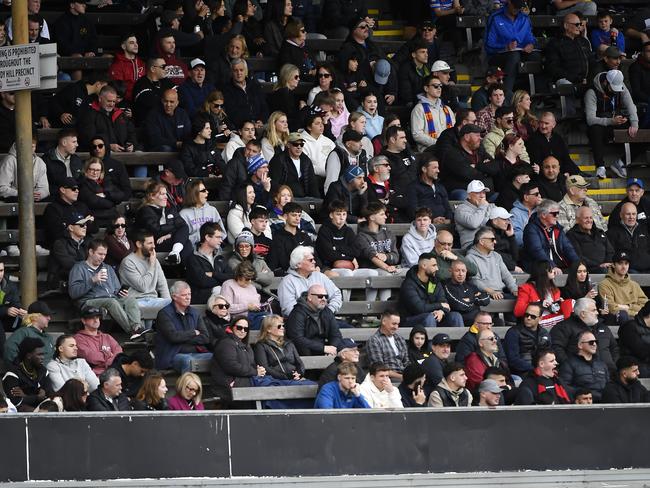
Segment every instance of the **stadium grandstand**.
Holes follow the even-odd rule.
[[[415,486],[419,478],[389,478],[407,473],[509,472],[502,480],[521,485],[587,486],[644,480],[644,472],[633,469],[625,480],[601,470],[650,467],[642,455],[650,380],[650,199],[644,195],[650,174],[650,9],[645,0],[47,0],[12,0],[26,3],[28,43],[57,44],[57,88],[31,91],[32,155],[19,151],[16,92],[0,88],[0,383],[0,408],[9,443],[0,449],[0,482],[158,478],[228,478],[363,475],[343,486]],[[33,267],[21,267],[21,204],[33,194]],[[0,49],[16,44],[11,0],[0,4]],[[164,449],[182,422],[176,452],[195,455],[196,470],[186,469]],[[152,451],[141,459],[115,454],[149,438]],[[89,439],[58,453],[46,439],[61,435],[68,445],[87,435],[78,425],[92,433]],[[519,478],[518,470],[555,471],[575,470],[564,477]],[[31,157],[33,188],[19,188],[18,179]],[[488,451],[490,426],[499,425],[501,452]],[[20,280],[34,270],[38,290],[33,301]],[[428,482],[460,486],[472,478],[448,476]],[[288,454],[283,470],[261,448]],[[392,446],[380,457],[376,443],[393,435]],[[598,423],[607,435],[589,436],[588,423]],[[93,434],[108,448],[91,454]],[[468,442],[445,453],[456,435]],[[82,467],[70,464],[72,456],[86,456]],[[575,446],[603,456],[582,457]],[[189,437],[203,440],[200,454]],[[356,435],[366,452],[354,452]],[[443,424],[441,438],[428,428]]]

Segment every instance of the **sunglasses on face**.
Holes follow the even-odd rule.
[[[222,108],[224,104],[213,103],[212,106],[212,107],[217,108]]]
[[[331,76],[331,74],[327,73],[319,73],[318,76],[320,78],[330,78]]]
[[[284,323],[281,323],[276,325],[276,329],[284,329],[285,327]]]
[[[429,86],[436,89],[440,89],[442,88],[442,84],[430,84]]]
[[[233,328],[239,331],[246,331],[250,328],[247,326],[237,325]]]
[[[114,224],[113,227],[115,229],[122,228],[126,228],[126,224]]]
[[[527,313],[525,313],[524,316],[526,318],[533,319],[537,319],[538,317],[538,316],[533,314]]]
[[[105,147],[104,143],[99,143],[97,144],[93,144],[90,146],[94,149],[103,149]]]
[[[583,341],[580,343],[585,344],[589,344],[587,345],[593,346],[598,344],[598,340],[590,340],[588,341]]]
[[[431,32],[435,30],[433,27],[423,27],[422,30],[424,32]]]
[[[74,191],[79,191],[79,187],[67,187],[67,189]]]
[[[216,307],[220,309],[224,309],[228,310],[230,307],[230,305],[228,304],[216,304]]]
[[[298,75],[296,75],[292,78],[295,80],[299,80],[300,78],[300,76]]]
[[[327,294],[318,294],[312,293],[311,295],[316,297],[320,299],[326,299],[326,301],[329,297],[329,295]]]
[[[304,146],[304,142],[293,142],[289,144],[293,145],[291,146],[298,147],[302,147]]]
[[[77,226],[81,228],[84,228],[88,225],[85,223],[76,223],[72,225]]]

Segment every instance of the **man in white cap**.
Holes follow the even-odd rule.
[[[191,118],[199,111],[208,95],[216,89],[213,84],[205,82],[206,74],[206,64],[201,58],[194,58],[190,63],[189,77],[178,88],[180,99],[180,106],[185,110]]]
[[[489,220],[487,226],[493,230],[496,238],[494,250],[500,254],[509,271],[520,273],[524,271],[516,264],[519,257],[519,247],[516,240],[513,226],[511,221],[512,215],[509,211],[502,207],[497,206],[491,209],[489,215]]]
[[[461,248],[465,249],[471,245],[477,230],[488,223],[491,210],[496,206],[487,201],[486,194],[490,191],[481,180],[472,180],[467,187],[467,199],[462,203],[457,206],[454,213],[456,225],[456,229],[460,237]]]
[[[451,72],[454,71],[446,61],[440,60],[436,60],[431,67],[431,73],[441,81],[443,85],[441,98],[445,104],[452,108],[456,112],[460,107],[459,105],[458,92],[455,86],[455,82],[451,78]]]
[[[601,212],[600,207],[593,199],[587,196],[587,190],[589,186],[589,182],[580,175],[571,175],[566,180],[567,193],[559,203],[560,212],[558,216],[558,222],[564,229],[569,230],[576,224],[576,212],[580,207],[587,206],[592,210],[594,223],[599,229],[607,231],[607,222],[604,218]]]
[[[600,73],[592,80],[593,86],[585,93],[584,104],[588,129],[588,138],[593,151],[593,157],[597,170],[597,176],[602,179],[606,177],[604,158],[605,147],[613,137],[613,129],[627,129],[628,135],[632,138],[636,137],[638,131],[639,123],[636,107],[629,92],[624,83],[623,73],[618,70],[612,70]],[[623,161],[619,157],[610,167],[611,171],[618,177],[627,178],[627,170]]]

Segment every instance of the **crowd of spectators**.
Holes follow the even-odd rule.
[[[66,86],[50,97],[33,92],[33,127],[59,129],[51,148],[33,138],[34,200],[48,204],[40,225],[48,235],[36,252],[48,258],[48,287],[69,297],[82,320],[79,333],[54,340],[45,332],[51,313],[40,301],[23,310],[14,283],[2,276],[3,326],[13,332],[3,349],[8,368],[3,381],[8,400],[23,411],[49,408],[130,409],[202,408],[200,379],[191,373],[193,361],[209,361],[215,389],[226,402],[232,387],[311,384],[299,356],[336,355],[315,405],[376,407],[568,403],[588,388],[594,401],[623,396],[650,367],[643,340],[650,318],[646,295],[633,277],[650,269],[644,179],[628,177],[621,148],[607,144],[616,129],[625,129],[631,139],[649,125],[650,79],[650,12],[642,8],[627,25],[615,27],[610,12],[598,13],[597,28],[587,29],[585,15],[596,15],[595,2],[550,2],[553,13],[563,16],[560,33],[543,47],[535,37],[525,0],[506,0],[471,13],[458,2],[431,2],[428,19],[420,17],[414,37],[391,57],[371,35],[376,23],[363,0],[324,0],[320,15],[305,1],[298,8],[289,0],[270,0],[263,9],[252,0],[183,2],[165,1],[155,29],[121,32],[108,73],[59,72]],[[606,178],[606,147],[618,151],[610,171],[626,181],[626,195],[607,222],[595,200],[587,196],[591,178],[571,160],[567,143],[557,130],[556,114],[533,103],[517,70],[528,60],[544,60],[540,81],[574,87],[567,106],[571,115],[583,115],[598,178]],[[367,286],[364,299],[396,302],[363,349],[362,363],[339,329],[350,326],[338,313],[352,292],[338,288],[332,278],[389,276],[403,278],[399,292]],[[56,42],[61,57],[104,56],[85,1],[64,2],[65,11],[50,25],[42,19],[40,0],[29,1],[30,42]],[[464,13],[488,16],[482,39],[490,68],[471,102],[458,94],[452,59],[440,59],[441,40],[460,46],[453,17]],[[0,198],[10,203],[18,198],[13,92],[0,93]],[[102,316],[117,324],[131,340],[153,342],[153,356],[129,357],[113,337],[99,330]],[[326,62],[306,47],[307,38],[319,33],[344,40],[339,50]],[[449,363],[448,338],[437,336],[429,343],[425,327],[470,327]],[[121,204],[133,198],[129,176],[150,177],[142,201],[124,215]],[[152,368],[180,372],[175,397],[167,401],[165,379]],[[480,308],[505,299],[514,302],[513,311],[491,316]],[[253,72],[255,57],[270,57],[277,62],[273,73]],[[147,152],[175,153],[157,169],[145,163]],[[128,169],[116,154],[140,153],[142,165]],[[621,325],[624,356],[605,325]],[[406,342],[397,332],[400,324],[421,329]],[[502,341],[491,329],[496,322],[512,327]],[[1,43],[11,43],[11,18],[3,23]],[[394,223],[411,224],[403,239],[394,234]],[[249,330],[262,331],[254,347],[248,344]],[[112,11],[131,10],[137,1],[111,6]],[[406,8],[407,26],[417,18],[415,6]],[[208,201],[228,201],[224,216]],[[323,200],[319,212],[306,212],[303,207]],[[552,281],[564,273],[568,284],[561,289]],[[515,276],[529,272],[529,282],[518,286]],[[607,274],[596,287],[588,273]],[[269,288],[273,277],[281,278],[276,294]],[[90,152],[84,162],[77,150]],[[195,306],[208,305],[204,316]]]

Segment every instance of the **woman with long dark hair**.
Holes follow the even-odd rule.
[[[229,242],[234,243],[236,238],[244,228],[250,228],[251,224],[249,214],[255,202],[255,192],[254,187],[250,184],[243,184],[236,189],[233,195],[233,199],[227,217],[228,238]]]
[[[554,274],[553,269],[549,262],[541,261],[535,264],[528,280],[525,284],[519,286],[518,294],[513,313],[517,317],[523,317],[528,305],[533,302],[537,302],[541,303],[543,308],[540,323],[543,327],[550,328],[570,316],[572,309],[571,303],[562,299],[560,291],[553,281]]]
[[[65,411],[69,412],[76,411],[86,411],[86,401],[89,393],[87,385],[82,380],[75,378],[71,378],[66,381],[56,394],[51,398],[55,401],[60,401],[64,412]]]
[[[135,250],[134,244],[127,235],[126,220],[123,215],[118,214],[107,228],[104,239],[107,244],[107,254],[105,262],[117,269],[124,258],[129,254]]]
[[[288,22],[292,19],[293,7],[291,0],[269,0],[265,8],[264,15],[264,22],[263,32],[266,43],[265,47],[266,55],[273,57],[277,57],[284,40],[284,32]]]

